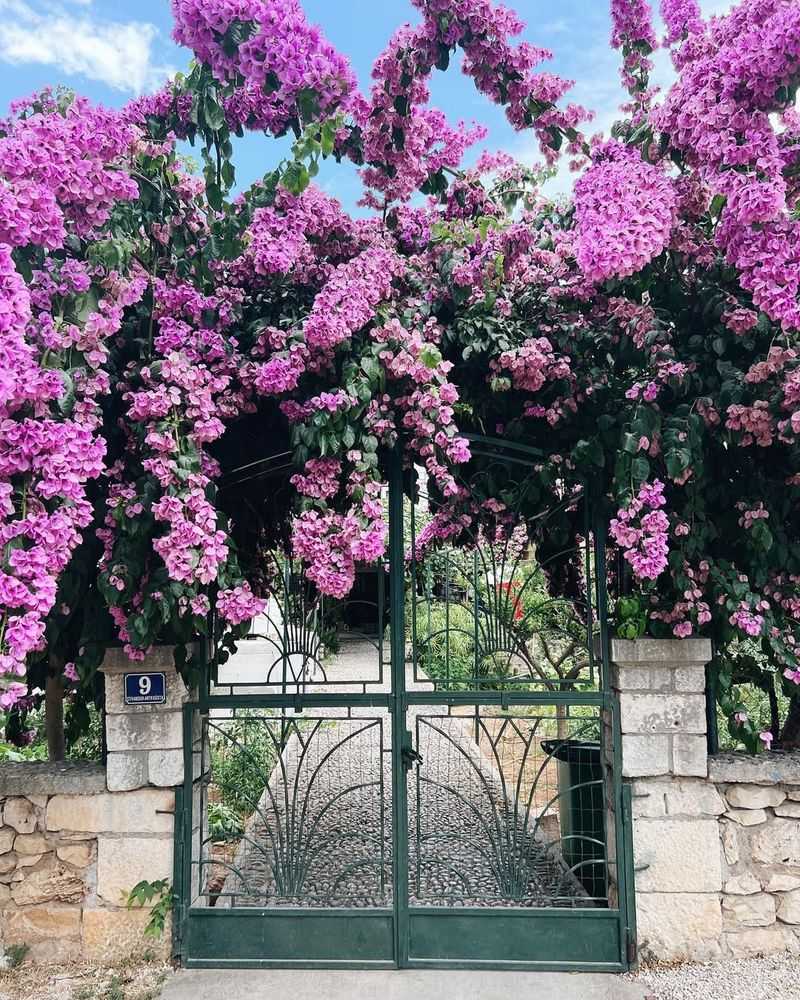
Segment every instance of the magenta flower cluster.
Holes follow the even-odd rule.
[[[90,267],[79,259],[84,242],[96,239],[116,202],[135,198],[139,190],[127,171],[137,136],[117,113],[94,107],[81,99],[58,98],[48,92],[14,106],[0,138],[0,539],[5,554],[0,571],[0,698],[6,710],[28,693],[25,684],[9,677],[25,678],[28,656],[42,649],[47,616],[55,605],[59,581],[93,516],[85,487],[103,471],[106,445],[101,433],[100,399],[110,388],[104,368],[109,341],[120,329],[124,309],[139,298],[143,284],[97,265]],[[16,265],[28,256],[44,263],[32,268],[27,285]]]
[[[636,496],[627,507],[619,511],[610,526],[610,534],[623,550],[625,559],[632,567],[637,577],[646,580],[656,580],[667,567],[669,550],[668,532],[669,518],[663,509],[666,505],[663,482],[656,480],[651,484],[643,485]]]
[[[577,231],[576,257],[588,280],[596,282],[629,276],[639,271],[667,247],[676,219],[676,194],[670,179],[661,167],[644,163],[637,149],[613,141],[594,147],[592,165],[575,184],[575,207]]]

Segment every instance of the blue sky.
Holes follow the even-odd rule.
[[[184,68],[191,54],[172,43],[169,0],[0,0],[0,105],[5,111],[10,101],[49,84],[65,84],[106,105],[118,106],[135,95],[157,88],[172,71]],[[610,23],[607,0],[506,0],[528,23],[524,38],[554,51],[552,70],[577,82],[570,98],[596,110],[598,128],[608,128],[622,97],[618,83],[617,56],[609,47]],[[368,89],[372,63],[398,24],[419,19],[409,0],[303,0],[309,19],[321,25],[333,44],[349,56],[363,88]],[[454,65],[447,74],[436,74],[432,84],[432,101],[455,119],[478,120],[490,128],[487,148],[506,150],[532,164],[536,159],[535,145],[527,135],[514,133],[505,121],[503,113],[483,99]],[[269,169],[284,155],[285,145],[262,136],[249,136],[238,145],[237,164],[240,184],[248,184]],[[352,208],[361,191],[355,170],[333,164],[324,168],[318,183]],[[672,77],[666,53],[658,53],[656,76],[667,84]],[[706,13],[720,13],[730,9],[731,0],[701,0]],[[551,183],[554,190],[566,190],[570,179],[565,173]]]

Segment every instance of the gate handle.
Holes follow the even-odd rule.
[[[418,766],[424,763],[423,758],[416,750],[411,747],[403,747],[401,754],[403,765],[406,771],[410,771],[414,764]]]

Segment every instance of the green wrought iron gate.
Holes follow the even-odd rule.
[[[603,541],[590,525],[572,542],[581,567],[574,601],[548,598],[542,574],[565,561],[558,529],[539,531],[535,553],[509,511],[500,510],[491,531],[483,518],[462,526],[459,546],[424,552],[437,509],[420,488],[413,504],[404,499],[403,473],[398,460],[389,492],[390,555],[348,603],[327,607],[288,559],[275,557],[267,614],[232,659],[212,656],[207,686],[184,714],[185,781],[176,818],[176,951],[186,966],[461,967],[625,970],[635,956],[628,802],[620,778],[618,712],[608,685]],[[526,450],[476,440],[472,445],[497,496],[496,464],[522,481],[532,459]],[[590,517],[585,497],[565,500],[575,517]],[[481,496],[478,480],[465,485],[470,496]]]

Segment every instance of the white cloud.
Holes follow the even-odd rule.
[[[53,66],[65,73],[101,82],[115,89],[136,95],[157,88],[173,71],[171,67],[154,64],[152,50],[158,31],[151,23],[132,21],[123,22],[101,21],[88,14],[41,2],[35,7],[23,0],[0,0],[0,59],[11,64],[36,64]],[[91,0],[71,0],[72,4],[85,9],[91,5]]]
[[[701,0],[700,5],[703,15],[707,17],[714,15],[727,14],[734,5],[735,0]]]

